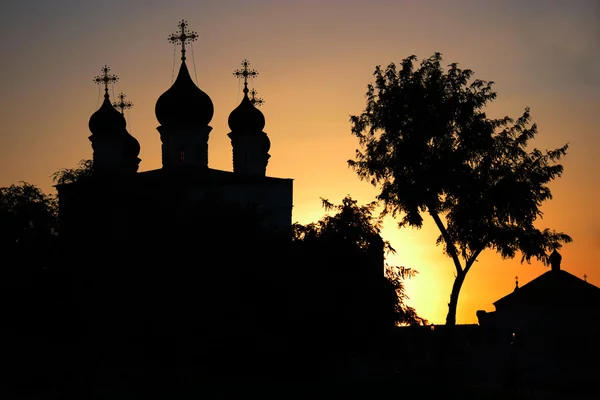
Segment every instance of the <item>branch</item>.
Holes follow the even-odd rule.
[[[463,272],[459,258],[457,254],[456,249],[450,237],[446,228],[437,213],[431,211],[431,207],[429,212],[436,224],[441,233],[442,236],[447,245],[447,249],[454,262],[458,274],[460,274]]]
[[[476,259],[483,250],[484,250],[485,246],[483,246],[474,252],[468,259],[465,266],[464,273],[466,274],[474,263]]]

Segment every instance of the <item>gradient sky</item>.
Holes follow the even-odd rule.
[[[106,63],[119,78],[113,94],[124,92],[135,107],[126,112],[129,132],[141,142],[140,171],[161,168],[160,142],[154,110],[155,101],[170,85],[180,62],[167,38],[184,18],[200,36],[188,53],[188,66],[199,87],[212,97],[215,108],[209,145],[209,167],[231,171],[232,159],[227,117],[241,100],[241,84],[231,75],[245,57],[260,74],[252,84],[265,103],[262,107],[272,145],[267,175],[294,178],[294,220],[305,224],[323,216],[319,196],[337,203],[348,193],[362,203],[372,201],[378,192],[346,166],[358,144],[350,132],[349,117],[364,110],[366,89],[376,65],[399,61],[414,53],[420,60],[440,51],[446,61],[474,70],[476,78],[495,81],[498,98],[488,110],[491,116],[518,116],[529,105],[540,132],[534,145],[544,150],[570,143],[563,177],[550,185],[555,198],[543,206],[544,218],[538,225],[564,231],[575,240],[563,249],[563,268],[600,286],[600,212],[596,202],[599,194],[600,96],[600,6],[597,0],[533,1],[457,1],[312,0],[230,1],[173,0],[169,1],[3,0],[0,6],[1,89],[0,187],[24,180],[54,194],[50,175],[58,169],[75,167],[78,161],[92,157],[88,126],[89,117],[100,106],[100,90],[92,81]],[[410,305],[433,323],[444,323],[454,272],[452,261],[435,245],[436,229],[428,220],[423,229],[397,229],[393,220],[387,220],[383,235],[398,251],[388,262],[418,269],[419,275],[407,283]],[[474,323],[476,309],[494,310],[492,302],[513,290],[517,274],[522,285],[547,270],[539,261],[520,265],[520,259],[504,261],[487,250],[468,275],[459,300],[458,323]]]

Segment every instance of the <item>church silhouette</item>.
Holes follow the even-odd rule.
[[[104,85],[104,100],[100,108],[90,117],[89,126],[93,151],[93,168],[92,179],[57,186],[59,200],[62,234],[71,242],[80,244],[82,237],[87,244],[91,240],[98,243],[135,241],[147,243],[184,237],[188,240],[207,228],[206,219],[233,214],[231,209],[251,211],[262,229],[270,233],[289,234],[291,226],[293,180],[267,177],[266,170],[269,158],[270,140],[264,131],[265,117],[257,107],[255,95],[249,96],[248,79],[257,75],[245,59],[234,75],[244,80],[243,100],[230,114],[228,120],[233,157],[233,171],[212,170],[208,165],[208,142],[214,110],[211,98],[192,81],[186,62],[186,44],[197,38],[197,33],[188,31],[186,21],[180,21],[179,32],[170,36],[169,41],[181,45],[181,64],[176,80],[156,101],[155,114],[160,124],[158,128],[162,144],[162,169],[138,172],[140,144],[127,130],[123,110],[128,105],[121,96],[119,102],[111,103],[108,86],[118,78],[105,66],[95,82]]]
[[[90,141],[93,149],[93,169],[90,175],[72,182],[57,185],[63,254],[60,260],[72,286],[72,300],[78,320],[69,320],[74,342],[80,342],[87,355],[80,363],[94,372],[82,368],[81,377],[83,387],[101,390],[114,386],[124,390],[120,382],[125,378],[136,393],[150,382],[171,382],[192,369],[196,378],[203,375],[220,376],[236,371],[245,375],[261,369],[262,362],[249,363],[253,354],[267,360],[274,344],[265,338],[265,331],[286,328],[287,319],[284,297],[276,281],[282,280],[282,262],[289,254],[292,230],[293,179],[267,177],[266,173],[271,142],[264,130],[265,117],[258,107],[262,102],[248,87],[248,80],[258,74],[245,59],[233,76],[244,80],[243,99],[228,117],[233,163],[232,171],[212,169],[208,164],[208,142],[214,110],[212,99],[193,82],[186,63],[186,45],[198,36],[188,30],[186,21],[180,21],[178,32],[169,37],[170,41],[181,46],[181,63],[176,80],[156,101],[155,111],[162,145],[162,169],[138,172],[140,144],[127,130],[124,110],[131,106],[122,94],[112,103],[108,86],[118,79],[106,65],[94,81],[104,87],[104,102],[89,118]],[[106,379],[109,384],[96,384],[88,379]]]
[[[248,86],[248,80],[258,74],[245,59],[233,75],[243,81],[243,99],[228,117],[232,149],[233,171],[214,170],[208,166],[208,142],[214,110],[212,99],[193,82],[186,63],[186,45],[198,36],[187,29],[186,21],[179,22],[179,31],[168,38],[181,46],[181,63],[176,80],[156,101],[155,111],[162,145],[162,169],[138,172],[140,144],[127,130],[124,110],[131,106],[123,94],[111,100],[108,87],[118,79],[106,65],[93,81],[104,86],[104,103],[89,118],[90,141],[93,149],[93,168],[89,176],[56,185],[59,201],[61,254],[58,260],[62,267],[54,270],[65,290],[61,332],[71,347],[60,370],[73,375],[67,382],[79,382],[72,391],[135,393],[152,392],[155,384],[165,385],[165,393],[193,388],[212,379],[238,379],[330,376],[360,353],[363,358],[383,342],[373,338],[394,328],[396,291],[384,275],[384,243],[380,236],[368,237],[369,246],[359,247],[340,237],[308,243],[293,239],[292,209],[294,180],[266,176],[271,141],[264,131],[266,119],[258,107],[264,102]],[[194,382],[190,385],[180,383],[186,377]]]

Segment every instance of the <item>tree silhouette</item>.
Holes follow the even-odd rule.
[[[335,273],[340,274],[351,274],[355,268],[360,271],[359,278],[364,284],[370,278],[377,282],[371,288],[380,293],[372,293],[374,298],[383,293],[396,293],[381,303],[377,306],[388,309],[378,310],[384,320],[392,314],[393,324],[414,325],[427,324],[427,320],[419,317],[414,309],[404,304],[408,298],[405,293],[403,281],[416,275],[416,271],[410,268],[385,265],[385,271],[377,269],[383,267],[384,253],[396,253],[389,242],[383,240],[381,236],[382,218],[373,216],[377,202],[360,205],[351,196],[347,195],[338,206],[325,199],[321,199],[326,212],[335,212],[326,215],[318,221],[307,225],[293,224],[293,239],[311,245],[318,253],[333,252],[338,264],[342,266],[343,270]],[[358,287],[361,283],[355,282],[353,286]]]
[[[55,197],[46,194],[34,185],[21,181],[18,185],[0,188],[0,249],[6,254],[12,254],[21,256],[39,256],[44,252],[50,250],[55,243],[58,233],[57,204]]]
[[[472,70],[461,70],[455,62],[444,72],[441,53],[436,53],[415,68],[415,55],[404,59],[398,69],[393,62],[385,69],[377,66],[374,73],[376,83],[368,85],[366,107],[362,114],[351,117],[352,134],[358,137],[361,149],[356,151],[356,159],[348,162],[362,179],[367,179],[381,190],[377,198],[385,204],[384,212],[402,216],[398,226],[422,227],[424,214],[429,214],[441,232],[436,244],[443,244],[445,253],[451,257],[456,269],[456,277],[452,287],[446,324],[455,325],[459,292],[466,276],[481,252],[488,248],[495,250],[504,258],[513,258],[519,251],[528,263],[532,257],[545,261],[549,251],[571,241],[568,235],[547,229],[541,230],[534,226],[543,202],[552,198],[548,183],[563,173],[563,167],[556,162],[566,154],[568,145],[549,151],[528,150],[528,143],[537,135],[537,126],[530,123],[529,107],[517,120],[507,117],[497,119],[487,118],[484,107],[497,97],[490,82],[472,78]]]
[[[80,160],[77,167],[72,169],[64,168],[57,170],[52,176],[53,182],[57,184],[67,184],[77,182],[83,178],[91,176],[93,169],[93,160]]]

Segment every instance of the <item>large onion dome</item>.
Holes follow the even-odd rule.
[[[177,78],[172,86],[160,96],[156,103],[155,112],[157,119],[162,126],[177,129],[184,129],[195,128],[208,125],[212,118],[214,113],[214,107],[212,101],[208,95],[196,86],[192,80],[185,62],[182,62]]]

